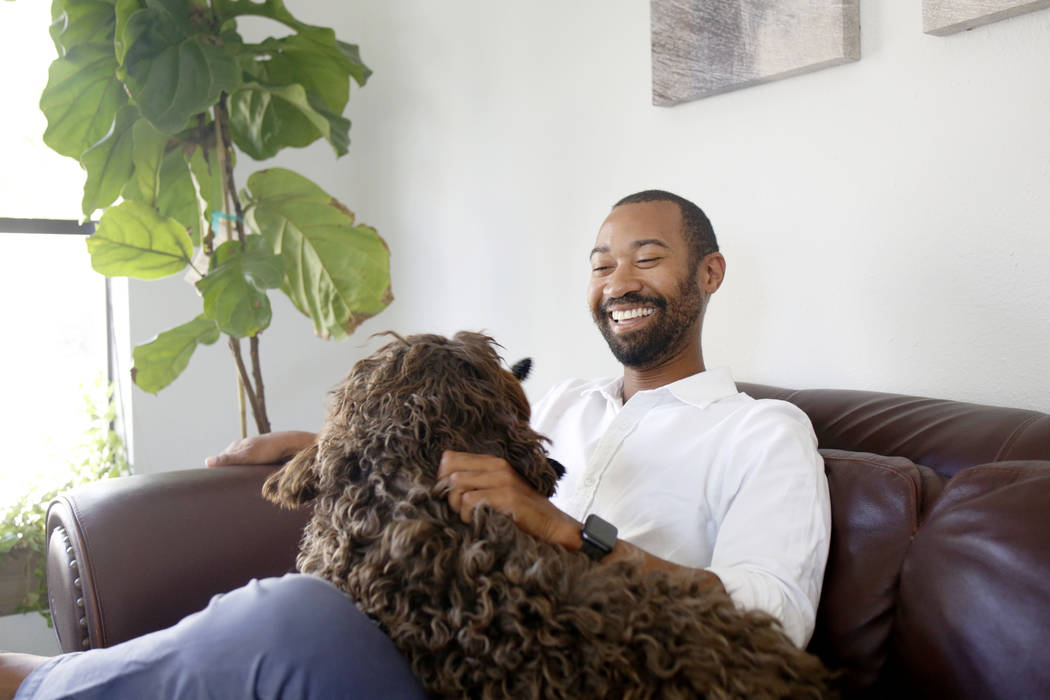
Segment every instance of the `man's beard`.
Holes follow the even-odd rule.
[[[677,297],[669,300],[663,297],[651,297],[632,292],[602,304],[597,314],[591,314],[616,359],[625,366],[640,369],[648,369],[658,366],[678,353],[687,345],[690,333],[694,331],[694,323],[702,311],[703,297],[697,283],[698,278],[695,270],[679,287]],[[609,314],[611,305],[624,303],[651,306],[656,309],[657,318],[643,328],[622,334],[615,333],[613,329],[614,324]]]

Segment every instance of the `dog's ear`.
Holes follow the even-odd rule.
[[[280,506],[292,509],[298,508],[312,501],[317,495],[317,481],[318,477],[315,467],[318,454],[318,445],[314,444],[300,451],[294,458],[279,470],[266,479],[262,488],[262,494],[268,500]]]

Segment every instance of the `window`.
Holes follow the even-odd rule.
[[[0,607],[0,646],[47,654],[57,653],[54,637],[38,615],[6,616],[10,611],[47,604],[40,573],[43,544],[43,505],[51,492],[100,472],[99,464],[124,464],[123,445],[109,429],[105,390],[113,375],[110,359],[112,324],[110,289],[122,290],[121,282],[112,283],[91,269],[84,240],[94,225],[78,223],[85,174],[74,160],[58,155],[44,145],[42,138],[47,122],[37,106],[56,52],[49,35],[50,3],[33,0],[0,3],[0,63],[9,69],[5,71],[3,128],[0,132],[0,294],[2,329],[0,336],[0,429],[4,437],[5,459],[0,474],[0,577],[4,584]],[[92,410],[104,418],[92,418]]]
[[[4,328],[0,345],[0,385],[3,389],[0,416],[8,458],[0,475],[0,511],[23,494],[30,485],[51,482],[67,470],[71,452],[84,440],[87,415],[85,393],[95,391],[99,378],[108,379],[107,280],[91,269],[84,241],[92,226],[77,223],[84,173],[75,162],[48,149],[41,139],[47,123],[37,106],[56,52],[48,34],[50,2],[0,3],[0,64],[19,68],[5,72],[4,129],[0,131],[0,255],[4,263],[0,283]]]
[[[93,393],[97,403],[99,377],[107,378],[107,291],[105,278],[90,269],[83,235],[0,232],[0,258],[7,262],[0,278],[0,296],[3,300],[4,339],[0,348],[0,385],[4,388],[0,411],[0,421],[5,433],[6,468],[0,473],[0,511],[36,483],[62,483],[70,457],[84,440],[87,412],[85,394]],[[9,222],[0,221],[0,227],[9,228]]]

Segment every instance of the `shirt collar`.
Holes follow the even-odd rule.
[[[622,405],[622,389],[623,381],[622,377],[595,379],[581,394],[588,395],[594,393],[599,393],[610,402],[618,405]]]
[[[689,376],[667,385],[638,393],[655,393],[662,392],[669,393],[681,401],[702,408],[718,400],[737,394],[738,390],[728,368],[720,367],[711,369]],[[622,407],[622,393],[623,381],[622,377],[596,380],[584,393],[600,392],[608,401]]]

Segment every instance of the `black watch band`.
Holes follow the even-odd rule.
[[[596,561],[602,559],[612,551],[616,543],[618,532],[617,528],[594,513],[587,517],[581,530],[581,551]]]

